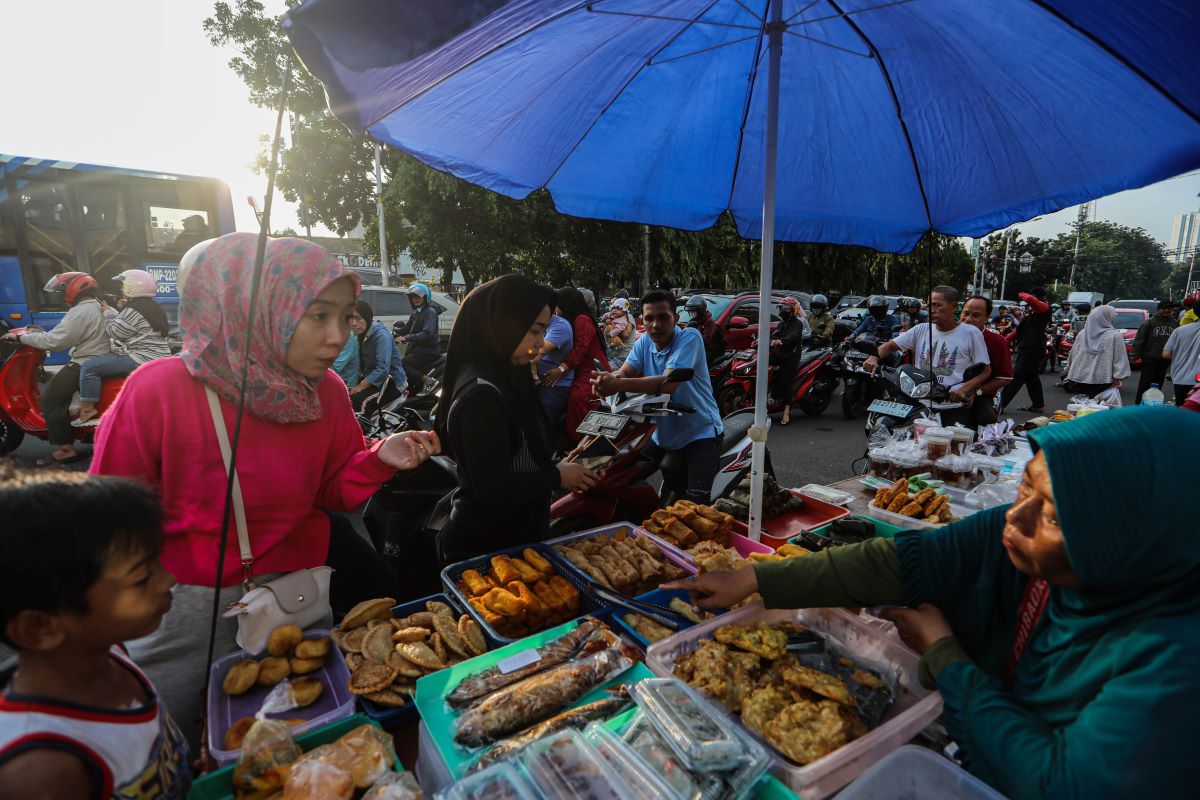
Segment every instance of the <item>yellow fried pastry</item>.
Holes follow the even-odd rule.
[[[931,488],[926,488],[919,491],[912,497],[911,501],[919,504],[923,507],[931,500],[937,496],[938,496],[935,490]]]
[[[425,674],[425,670],[415,664],[402,656],[398,651],[393,650],[386,661],[386,665],[396,669],[398,674],[397,681],[401,678],[418,678]]]
[[[829,701],[815,702],[802,700],[786,707],[773,719],[765,724],[763,730],[764,737],[790,760],[801,765],[808,764],[835,750],[847,741],[846,723],[837,704]]]
[[[269,654],[274,657],[280,657],[289,655],[293,649],[303,640],[303,632],[301,628],[290,623],[274,629],[268,637],[267,648]]]
[[[224,692],[228,695],[236,696],[244,693],[255,685],[260,671],[260,666],[258,662],[251,659],[246,659],[237,662],[230,667],[225,676],[222,686]]]
[[[272,687],[289,676],[291,672],[289,660],[283,657],[266,657],[259,664],[260,668],[256,682],[258,686]]]
[[[463,586],[468,596],[476,597],[484,594],[492,588],[489,583],[485,580],[482,574],[477,571],[472,569],[468,569],[463,572],[461,578]]]
[[[537,616],[544,616],[549,613],[549,609],[530,589],[523,581],[513,581],[507,585],[507,590],[518,598],[528,612]]]
[[[295,646],[294,655],[299,658],[325,658],[329,652],[331,643],[329,637],[317,637],[315,638],[304,639]]]
[[[439,658],[433,649],[424,643],[415,642],[396,645],[396,651],[406,659],[423,668],[433,670],[442,669],[446,666],[443,658]]]
[[[516,617],[525,613],[525,607],[521,600],[506,589],[499,588],[488,591],[481,599],[484,605],[495,613],[505,617]]]
[[[397,667],[371,662],[364,662],[351,676],[348,686],[349,690],[352,694],[370,694],[382,691],[392,684],[399,672]]]
[[[325,658],[302,658],[292,657],[289,661],[291,672],[298,675],[304,675],[321,669],[324,666]]]
[[[528,547],[523,550],[522,555],[525,561],[529,564],[543,576],[549,576],[555,574],[555,570],[549,561],[536,550]]]
[[[519,571],[508,556],[501,555],[492,557],[490,560],[493,575],[500,584],[505,585],[513,581],[522,579]]]
[[[299,677],[291,680],[291,687],[298,707],[306,707],[315,702],[323,692],[323,683],[318,679],[310,677]]]
[[[542,575],[537,569],[520,557],[510,557],[510,563],[517,569],[520,574],[519,580],[528,583],[534,582],[541,579]]]
[[[543,580],[534,584],[531,588],[552,614],[564,614],[570,611],[569,598],[564,597],[554,590],[547,581]]]
[[[913,518],[921,516],[922,511],[922,507],[920,503],[914,502],[909,502],[900,509],[898,513],[902,516],[913,517]]]
[[[849,692],[843,680],[836,676],[798,664],[785,664],[779,669],[783,680],[793,687],[806,689],[843,705],[856,706],[855,701]]]
[[[459,635],[472,655],[480,655],[486,652],[486,641],[481,627],[468,614],[464,614],[458,619],[457,626]]]
[[[223,749],[227,751],[235,750],[239,750],[242,746],[245,736],[256,721],[254,717],[243,717],[234,722],[225,733],[223,739]]]
[[[480,598],[472,598],[467,601],[480,615],[487,623],[493,627],[504,618],[500,615],[488,609]]]
[[[787,634],[760,623],[754,626],[730,625],[721,626],[714,631],[714,637],[717,641],[758,655],[771,660],[780,658],[786,653],[787,643]]]
[[[888,512],[898,512],[908,504],[908,495],[905,493],[901,493],[893,497],[886,509]]]
[[[570,612],[573,612],[578,609],[580,596],[579,591],[572,584],[562,577],[558,575],[553,575],[548,580],[548,585],[566,601]]]
[[[429,636],[430,632],[427,628],[412,626],[414,627],[407,627],[395,632],[392,636],[392,641],[396,643],[401,643],[417,641],[423,641]]]
[[[395,599],[386,597],[361,602],[355,605],[342,619],[341,626],[342,630],[350,630],[366,625],[373,620],[386,620],[391,618],[391,608],[396,605]]]

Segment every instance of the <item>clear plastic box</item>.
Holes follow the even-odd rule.
[[[906,745],[887,756],[844,789],[838,796],[838,800],[905,800],[909,798],[954,798],[958,800],[1004,800],[1004,796],[947,759],[923,747]]]
[[[631,687],[631,693],[639,707],[649,716],[659,731],[692,769],[705,772],[732,769],[740,765],[745,759],[745,753],[740,741],[721,725],[722,721],[695,689],[672,677],[644,680]]]
[[[523,766],[544,800],[570,800],[584,796],[590,800],[623,800],[631,795],[630,790],[602,756],[593,749],[578,731],[566,730],[534,742],[525,749],[521,757]]]
[[[500,797],[504,800],[539,800],[539,796],[533,791],[524,778],[512,764],[502,762],[465,778],[449,788],[435,796],[435,800],[496,800]]]
[[[910,530],[933,529],[943,527],[943,524],[928,523],[916,518],[904,516],[878,507],[871,503],[868,507],[868,516],[881,520],[895,526]],[[954,502],[952,496],[949,505],[951,512],[955,518],[963,518],[975,513],[976,509],[966,508]]]
[[[423,790],[428,795],[438,794],[454,783],[454,779],[436,746],[424,722],[418,722],[418,755],[414,771]]]
[[[767,610],[757,603],[694,626],[650,646],[645,663],[658,676],[671,677],[676,658],[696,649],[700,640],[711,638],[717,627],[729,624],[752,624],[760,620],[769,624],[787,621],[799,623],[819,633],[833,636],[852,653],[866,661],[895,668],[898,675],[898,685],[895,700],[878,727],[860,738],[803,767],[792,764],[769,748],[775,760],[771,771],[793,791],[807,800],[815,800],[829,796],[915,736],[920,730],[939,716],[942,708],[942,696],[920,686],[917,676],[920,658],[916,653],[845,611],[838,609]]]
[[[584,732],[584,737],[626,784],[633,800],[685,800],[661,780],[647,764],[623,741],[602,722],[592,722]]]

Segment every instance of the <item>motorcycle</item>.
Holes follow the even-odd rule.
[[[835,366],[831,364],[834,353],[832,348],[803,349],[787,400],[769,402],[768,413],[782,412],[786,406],[798,406],[807,416],[817,416],[825,411],[838,384],[838,374]],[[757,366],[757,350],[736,351],[731,365],[730,376],[717,392],[717,403],[721,414],[725,416],[740,410],[753,408]],[[777,369],[774,364],[769,369],[769,378],[773,380]]]
[[[51,378],[44,368],[45,351],[13,342],[0,342],[0,456],[16,451],[27,434],[43,439],[48,437],[45,419],[40,406],[41,387]],[[125,378],[112,378],[103,380],[100,399],[97,408],[101,416],[115,400]],[[72,426],[76,440],[90,442],[96,430],[96,425]],[[42,330],[34,326],[10,329],[5,325],[0,332],[22,333]]]
[[[872,376],[880,396],[867,407],[865,433],[869,438],[880,426],[892,430],[909,426],[918,418],[932,416],[935,411],[933,405],[949,401],[949,389],[939,383],[932,372],[909,363],[894,366],[888,363],[880,363],[877,372]],[[855,341],[856,348],[869,355],[877,355],[877,347],[872,341]],[[981,367],[971,367],[963,377],[968,378]]]

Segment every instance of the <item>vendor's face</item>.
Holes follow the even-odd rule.
[[[674,335],[678,320],[678,315],[672,307],[670,302],[664,300],[653,304],[647,304],[643,306],[643,322],[647,333],[655,344],[661,347],[669,343]]]
[[[972,325],[978,328],[982,331],[989,320],[985,304],[982,300],[972,299],[965,304],[962,311],[960,321],[963,323]]]
[[[544,307],[539,315],[532,324],[521,341],[510,355],[510,360],[513,365],[520,366],[526,366],[540,356],[540,351],[543,345],[544,335],[551,318],[551,311],[549,307]]]
[[[1054,585],[1072,587],[1079,586],[1078,578],[1069,561],[1054,501],[1049,474],[1043,453],[1039,452],[1026,468],[1016,501],[1006,514],[1006,523],[1003,533],[1003,543],[1014,566],[1023,573],[1044,579]]]
[[[322,378],[340,353],[350,334],[350,318],[355,315],[355,296],[353,284],[349,278],[342,278],[331,284],[305,309],[305,313],[288,343],[285,359],[286,366],[305,377],[316,380]]]

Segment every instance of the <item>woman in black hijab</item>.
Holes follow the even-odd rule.
[[[436,429],[456,461],[460,487],[455,494],[449,520],[438,536],[438,553],[443,565],[545,538],[548,528],[548,511],[552,493],[559,488],[574,492],[592,487],[598,475],[576,464],[554,463],[547,424],[530,367],[540,352],[543,336],[556,302],[554,291],[518,274],[507,274],[471,291],[458,311],[448,347],[443,392],[436,413]]]

